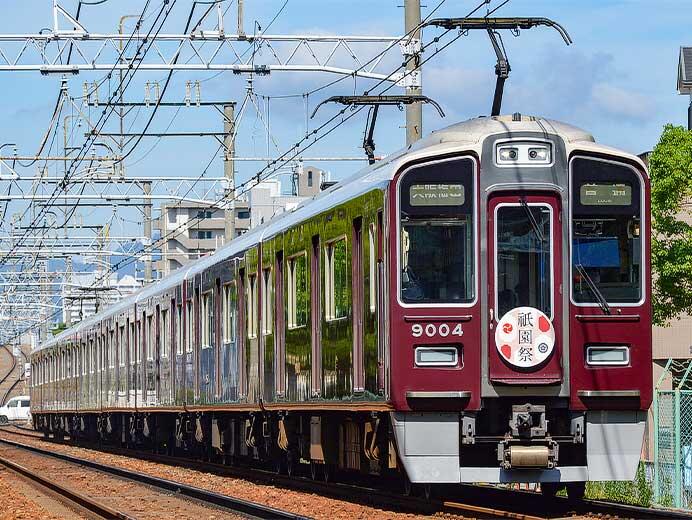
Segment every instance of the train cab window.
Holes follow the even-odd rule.
[[[400,218],[399,248],[400,296],[403,303],[412,304],[461,304],[473,302],[474,296],[474,218],[475,194],[473,176],[474,167],[472,159],[461,159],[441,162],[415,167],[402,175],[399,186]]]
[[[201,302],[202,308],[202,343],[201,347],[204,349],[212,347],[212,333],[214,321],[213,311],[212,292],[203,293]]]
[[[327,321],[331,321],[343,318],[348,315],[348,305],[349,301],[348,290],[347,263],[347,248],[345,239],[340,239],[330,243],[325,246],[325,308]]]
[[[307,282],[308,278],[307,265],[307,255],[303,252],[298,255],[294,256],[288,260],[288,278],[287,297],[288,329],[294,329],[307,326],[308,291]]]
[[[258,304],[257,297],[258,297],[257,290],[257,275],[248,275],[247,292],[247,314],[246,312],[247,320],[247,333],[248,339],[253,339],[257,337],[257,314],[258,310],[257,308]]]
[[[159,324],[160,330],[159,335],[160,347],[160,351],[161,357],[165,359],[169,357],[170,349],[170,329],[169,316],[168,309],[161,309],[160,312]]]
[[[495,285],[496,291],[498,319],[513,308],[524,306],[537,308],[550,317],[552,316],[552,249],[551,208],[547,204],[522,203],[501,204],[497,207],[495,220],[496,280]]]
[[[235,283],[233,282],[223,286],[223,342],[227,344],[233,342],[236,336],[236,310],[237,300]]]
[[[575,303],[592,305],[605,302],[618,303],[638,303],[642,297],[642,288],[641,183],[639,176],[631,167],[597,159],[577,158],[571,162],[572,218],[571,224],[572,268],[572,296]]]
[[[263,335],[271,335],[273,331],[272,329],[273,319],[273,293],[271,269],[264,269],[262,272],[262,314],[261,319],[262,325],[261,329]]]

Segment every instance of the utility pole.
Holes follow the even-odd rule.
[[[243,16],[244,18],[243,9],[243,0],[237,0],[237,33],[239,37],[245,37],[245,33],[243,27]]]
[[[225,243],[227,243],[235,237],[235,187],[234,168],[235,142],[235,116],[234,114],[235,104],[226,104],[223,111],[224,115],[224,175],[227,180],[225,194],[228,200],[225,212]]]
[[[73,302],[71,298],[72,294],[72,288],[71,284],[72,278],[71,276],[72,272],[72,256],[68,255],[66,259],[65,285],[63,290],[64,294],[63,301],[63,308],[65,312],[64,323],[68,329],[72,324],[71,314],[72,310]]]
[[[405,34],[410,34],[406,42],[409,48],[405,55],[407,59],[406,66],[407,77],[405,79],[408,85],[405,90],[407,95],[422,95],[422,87],[417,85],[422,85],[422,72],[420,68],[420,50],[421,32],[420,27],[421,17],[421,9],[420,0],[404,0],[405,14]],[[422,103],[418,102],[406,106],[406,144],[409,145],[421,138],[422,132]],[[411,72],[417,70],[417,74]]]
[[[150,197],[144,201],[143,212],[144,210],[144,222],[143,222],[145,242],[144,254],[144,281],[145,285],[150,283],[152,280],[152,252],[151,248],[152,242],[152,203]],[[147,182],[142,183],[143,192],[145,196],[151,195],[151,182],[147,181]]]

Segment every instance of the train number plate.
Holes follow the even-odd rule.
[[[446,338],[444,337],[455,336],[460,337],[463,335],[463,331],[461,323],[453,324],[442,323],[440,324],[429,323],[427,324],[413,324],[411,327],[411,335],[416,338],[419,338],[424,336],[430,338],[439,337]]]

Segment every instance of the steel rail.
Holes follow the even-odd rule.
[[[306,517],[260,504],[217,493],[185,484],[125,469],[107,465],[86,459],[51,451],[6,439],[0,437],[0,444],[4,444],[93,469],[170,492],[216,506],[257,519],[275,519],[308,520]],[[9,432],[21,435],[21,433]]]
[[[487,486],[463,485],[454,489],[478,498],[479,494],[488,494],[488,502],[494,503],[495,507],[487,507],[461,502],[462,498],[453,493],[447,498],[426,500],[397,494],[379,489],[338,482],[325,483],[304,477],[280,475],[267,470],[237,466],[231,466],[147,452],[115,448],[111,446],[94,446],[82,443],[82,447],[89,447],[114,455],[125,456],[162,464],[240,478],[267,481],[273,484],[299,490],[349,499],[354,499],[361,495],[370,499],[373,503],[384,504],[433,513],[441,511],[454,514],[478,515],[487,518],[509,518],[517,520],[535,520],[566,515],[570,512],[617,515],[626,518],[666,519],[671,518],[692,518],[692,513],[589,499],[573,502],[561,497],[549,498],[533,492],[500,489]],[[47,438],[35,430],[15,424],[0,428],[1,432],[46,442],[75,446],[75,442]],[[514,503],[522,500],[530,501],[536,511],[545,510],[551,514],[522,513],[517,510],[502,510],[500,505],[504,500]]]
[[[76,504],[80,508],[86,510],[100,518],[109,519],[135,520],[134,518],[126,514],[111,508],[99,502],[77,492],[58,484],[53,480],[47,479],[30,469],[11,461],[4,457],[0,456],[0,464],[31,481],[31,482],[49,490],[57,495],[56,500],[67,505]]]

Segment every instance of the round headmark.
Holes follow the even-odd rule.
[[[555,341],[555,334],[553,326],[548,317],[541,311],[532,307],[517,307],[507,312],[498,322],[495,334],[496,347],[501,357],[511,365],[521,368],[531,368],[542,364],[553,352]]]

